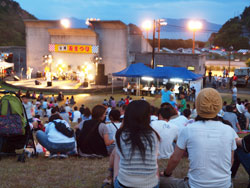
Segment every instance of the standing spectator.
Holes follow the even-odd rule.
[[[70,104],[69,100],[69,96],[68,98],[67,96],[65,104],[68,105]]]
[[[247,110],[245,113],[245,117],[247,118],[247,125],[246,130],[249,130],[250,128],[250,104],[249,104],[246,106]]]
[[[168,108],[161,108],[158,113],[159,113],[159,120],[156,120],[152,122],[151,123],[152,128],[159,134],[161,139],[159,147],[159,154],[158,158],[161,159],[169,159],[173,152],[174,152],[174,148],[173,144],[175,140],[176,142],[178,135],[178,127],[174,124],[169,123],[170,117],[170,109]]]
[[[43,100],[44,97],[43,92],[40,92],[39,96],[39,100]]]
[[[236,141],[237,135],[230,126],[226,125],[216,119],[218,113],[222,107],[222,100],[220,95],[215,89],[207,88],[201,91],[197,97],[196,104],[198,116],[195,122],[185,127],[181,132],[178,138],[174,153],[172,155],[168,163],[167,167],[162,174],[163,176],[160,181],[160,187],[182,188],[195,187],[203,188],[207,187],[220,188],[229,188],[232,186],[231,179],[231,167],[236,146]],[[190,163],[189,167],[188,178],[180,179],[170,177],[182,158],[187,149],[188,153],[188,156]]]
[[[130,103],[127,108],[125,114],[123,126],[117,131],[116,136],[116,155],[120,162],[119,167],[118,174],[115,180],[114,186],[115,188],[124,187],[147,187],[154,188],[159,186],[159,180],[157,174],[158,168],[157,161],[158,149],[158,145],[160,138],[156,131],[153,130],[150,125],[150,105],[145,101],[141,100],[137,100]]]
[[[234,113],[233,112],[233,107],[230,105],[229,104],[226,108],[226,112],[224,114],[223,119],[229,121],[232,125],[232,126],[236,133],[237,132],[241,131],[241,130],[237,117],[238,116]]]
[[[237,98],[237,89],[235,85],[233,83],[232,90],[232,104],[236,104]]]
[[[161,103],[165,103],[168,102],[169,104],[170,100],[170,97],[172,93],[171,91],[172,87],[172,84],[171,83],[167,83],[165,89],[162,89],[161,92]]]
[[[26,92],[26,96],[29,100],[31,98],[30,95],[31,95],[28,89]]]
[[[76,105],[74,108],[74,110],[72,114],[72,122],[77,123],[79,118],[81,118],[81,114],[79,110],[78,112],[78,109]]]
[[[212,72],[210,68],[209,73],[209,81],[211,84],[212,76]]]
[[[183,112],[186,108],[186,101],[184,93],[182,93],[180,94],[181,102],[179,106],[181,114],[182,112],[183,114]]]
[[[234,74],[233,79],[233,83],[231,84],[236,85],[237,83],[238,77]]]
[[[194,85],[191,89],[191,101],[194,102],[195,102],[196,92],[196,88],[195,90]]]
[[[22,101],[27,115],[28,121],[28,122],[32,123],[33,122],[33,118],[32,114],[34,110],[33,107],[32,103],[31,103],[27,97],[28,96],[23,95],[25,96],[22,96]]]
[[[50,99],[51,102],[52,100],[52,103],[55,102],[55,98],[53,93]]]
[[[47,99],[44,99],[43,104],[42,102],[42,107],[45,113],[46,113],[46,110],[48,106]]]

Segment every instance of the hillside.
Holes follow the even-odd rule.
[[[212,34],[210,38],[210,41],[215,45],[221,46],[227,49],[231,46],[233,46],[234,50],[243,49],[249,49],[250,47],[249,43],[250,41],[250,6],[246,7],[242,14],[240,16],[232,18],[225,23],[222,27],[217,34]]]
[[[0,46],[25,46],[25,26],[23,20],[24,19],[37,19],[32,15],[30,14],[26,11],[21,8],[18,3],[12,0],[0,0]]]

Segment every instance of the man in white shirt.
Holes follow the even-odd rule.
[[[161,108],[159,111],[159,120],[152,121],[151,124],[152,128],[158,133],[161,139],[159,147],[159,154],[158,158],[161,159],[169,159],[172,154],[174,151],[173,143],[176,139],[177,141],[178,133],[178,128],[176,125],[169,123],[170,115],[171,113],[169,108]]]
[[[82,117],[81,116],[80,110],[79,112],[77,106],[74,107],[74,112],[72,114],[72,122],[75,122],[73,123],[78,122],[78,119]]]
[[[215,90],[211,88],[206,88],[201,91],[197,97],[196,104],[198,116],[198,120],[184,128],[181,132],[179,136],[175,150],[169,161],[166,170],[161,174],[167,177],[161,177],[160,183],[160,187],[182,188],[193,187],[206,188],[210,187],[217,188],[228,188],[232,187],[231,178],[231,166],[233,163],[234,150],[236,149],[236,141],[237,135],[231,127],[215,119],[215,118],[222,107],[222,100],[220,94]],[[180,179],[170,177],[173,171],[177,166],[182,158],[187,149],[190,163],[188,178]]]
[[[28,99],[25,95],[23,96],[22,97],[22,101],[27,115],[28,121],[28,122],[32,123],[33,122],[33,118],[32,114],[34,110],[33,107],[32,103],[31,102],[30,103]]]
[[[232,90],[232,104],[236,104],[237,98],[237,89],[235,85],[233,85]]]

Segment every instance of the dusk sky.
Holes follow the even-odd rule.
[[[39,19],[60,19],[66,17],[75,17],[80,19],[93,18],[99,18],[102,20],[121,20],[126,23],[131,23],[140,24],[144,19],[165,18],[196,18],[205,19],[208,21],[219,24],[225,23],[228,19],[238,15],[243,11],[245,7],[250,5],[249,0],[15,0],[20,3],[22,8],[28,11]]]

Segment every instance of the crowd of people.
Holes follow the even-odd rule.
[[[228,188],[233,186],[231,178],[236,175],[239,166],[241,163],[250,176],[250,140],[249,135],[242,139],[236,133],[249,130],[250,118],[250,103],[246,100],[242,101],[239,97],[231,104],[223,103],[221,96],[215,89],[207,88],[200,91],[192,107],[187,102],[183,91],[177,97],[172,90],[172,84],[168,83],[154,99],[161,98],[161,107],[157,107],[148,103],[144,97],[139,100],[134,100],[128,96],[117,101],[112,96],[108,99],[104,99],[102,104],[95,105],[92,110],[82,104],[78,109],[73,96],[65,100],[61,106],[57,103],[60,93],[57,97],[53,95],[47,98],[41,94],[39,96],[26,94],[22,96],[23,103],[26,110],[29,122],[36,132],[37,141],[43,148],[42,152],[50,151],[50,158],[58,157],[65,158],[71,155],[94,158],[109,157],[109,174],[103,183],[113,184],[115,188],[136,187],[179,187],[183,188],[194,187],[209,187]],[[182,159],[188,156],[190,163],[188,175],[182,179],[173,178],[172,173]],[[159,172],[157,159],[169,159],[167,166],[163,172]],[[43,126],[41,118],[48,118]],[[180,103],[175,99],[179,97]]]

